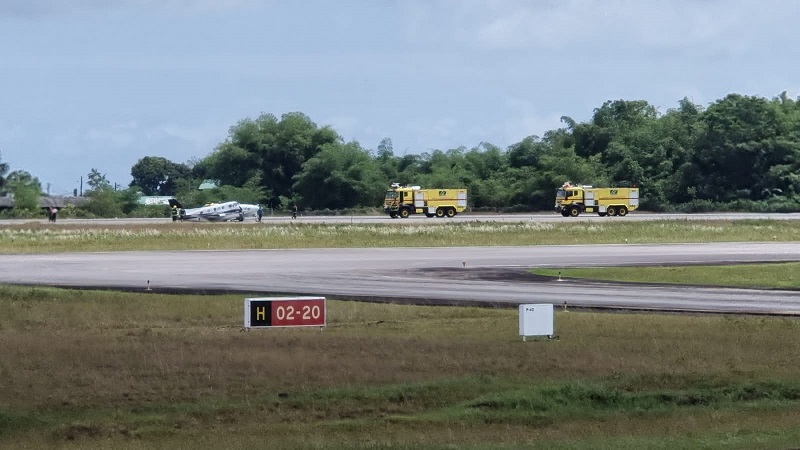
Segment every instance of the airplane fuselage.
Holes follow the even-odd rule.
[[[176,219],[181,220],[196,220],[219,221],[228,221],[235,220],[242,221],[244,218],[243,210],[238,202],[229,202],[208,204],[202,207],[186,209],[176,200],[169,203],[175,208],[179,210]]]

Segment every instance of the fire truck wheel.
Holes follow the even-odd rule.
[[[598,216],[603,217],[607,216],[607,213],[605,212],[598,212]]]
[[[628,211],[626,207],[624,206],[620,206],[617,213],[619,216],[623,216],[627,215]]]
[[[455,216],[456,215],[456,211],[455,208],[449,207],[451,208],[447,208],[446,213],[447,217],[451,218]]]
[[[425,213],[426,217],[431,218],[435,217],[435,214],[433,213]]]
[[[437,209],[435,213],[436,217],[441,218],[445,216],[445,212],[444,208],[440,208],[442,207],[438,208]]]
[[[569,215],[573,217],[578,217],[580,213],[579,207],[573,206],[569,209]]]
[[[408,218],[410,214],[410,212],[408,208],[402,208],[399,212],[399,216],[402,218]]]
[[[398,217],[397,213],[393,212],[389,213],[390,218],[394,218],[393,219]]]
[[[564,217],[568,217],[569,215],[569,213],[567,209],[562,209],[561,214]]]
[[[615,216],[617,215],[617,211],[615,208],[615,207],[610,206],[607,208],[607,212],[608,216]]]

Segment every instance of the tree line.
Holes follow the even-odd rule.
[[[561,118],[563,126],[539,136],[529,136],[504,149],[484,141],[474,148],[463,147],[412,154],[396,155],[390,138],[384,139],[372,150],[355,141],[346,142],[331,126],[318,126],[302,112],[281,115],[264,114],[255,119],[244,119],[231,127],[227,136],[207,157],[180,164],[159,156],[142,157],[131,169],[131,190],[149,195],[179,196],[191,205],[228,199],[286,209],[294,203],[315,211],[378,207],[390,182],[434,188],[469,188],[469,206],[475,210],[530,211],[551,210],[555,189],[566,181],[597,186],[622,186],[635,184],[640,187],[641,209],[653,211],[800,211],[800,102],[784,93],[772,99],[731,94],[704,107],[685,98],[664,113],[644,100],[612,100],[595,109],[589,121],[578,122],[567,116]],[[200,182],[214,179],[220,187],[210,191],[197,191]],[[101,192],[106,186],[93,168],[95,184],[89,192]],[[14,184],[9,175],[5,185]]]

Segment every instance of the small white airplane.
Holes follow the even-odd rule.
[[[243,207],[237,202],[211,203],[201,207],[186,209],[180,202],[173,198],[168,200],[170,205],[176,213],[173,214],[173,221],[180,220],[195,220],[218,221],[243,221],[245,216]]]

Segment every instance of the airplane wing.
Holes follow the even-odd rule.
[[[197,215],[204,220],[213,221],[244,221],[244,214],[241,208],[237,207],[229,210],[210,213],[203,213]]]
[[[236,220],[240,221],[243,220],[243,214],[236,212],[238,213],[226,213],[206,214],[202,214],[198,215],[198,218],[209,221],[232,221]]]

